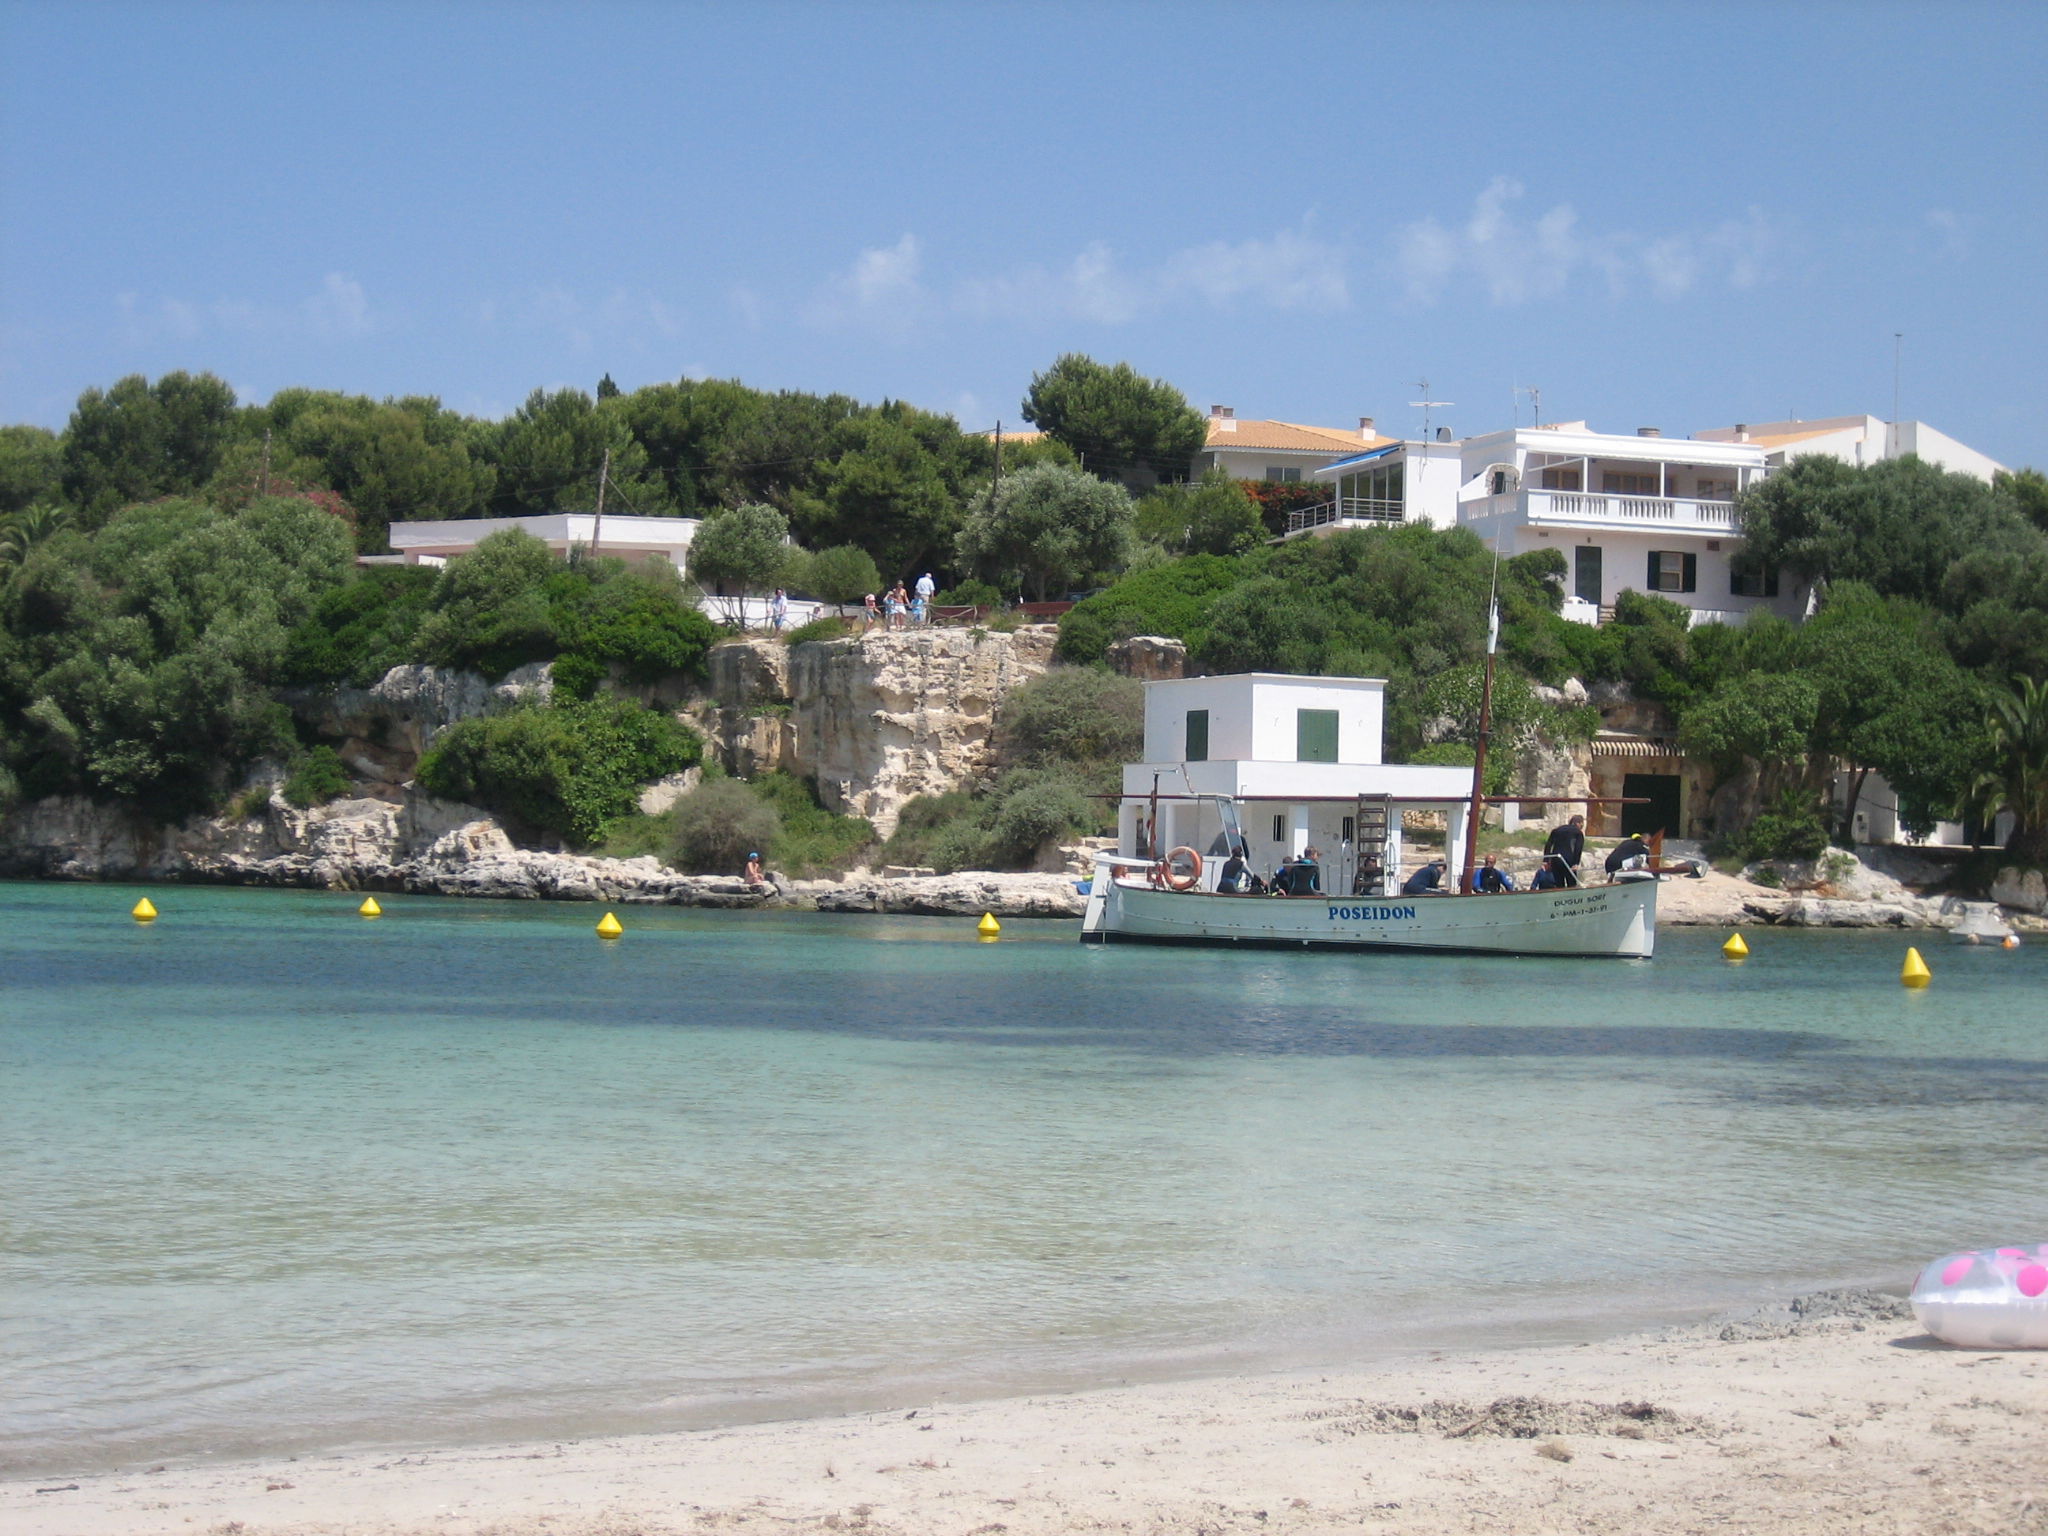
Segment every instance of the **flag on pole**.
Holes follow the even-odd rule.
[[[1497,603],[1490,605],[1489,620],[1489,629],[1487,645],[1487,655],[1493,655],[1497,653],[1497,644],[1499,628],[1499,612]]]

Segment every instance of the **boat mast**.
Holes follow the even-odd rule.
[[[1490,601],[1488,638],[1475,755],[1472,790],[1468,811],[1467,828],[1458,891],[1464,895],[1474,894],[1474,874],[1477,862],[1476,846],[1481,824],[1484,801],[1484,776],[1490,728],[1490,713],[1499,623],[1497,601]]]

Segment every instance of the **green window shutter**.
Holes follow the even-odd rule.
[[[1297,761],[1334,763],[1338,761],[1338,711],[1301,709],[1297,711]]]
[[[1697,557],[1695,553],[1687,552],[1682,555],[1682,573],[1680,591],[1690,593],[1697,591]]]
[[[1648,555],[1646,592],[1656,592],[1660,590],[1660,552],[1652,551]]]
[[[1185,726],[1185,762],[1204,762],[1208,760],[1209,738],[1209,710],[1202,709],[1187,711]]]

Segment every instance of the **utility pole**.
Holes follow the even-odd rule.
[[[266,426],[264,437],[258,492],[259,497],[267,497],[269,493],[272,441],[272,430]]]
[[[611,451],[608,446],[604,452],[597,490],[597,495],[592,538],[589,552],[591,557],[595,558],[599,552],[606,487],[609,477],[609,466]]]
[[[1891,417],[1892,426],[1890,452],[1895,455],[1897,445],[1900,414],[1900,389],[1902,365],[1902,349],[1903,333],[1895,333],[1894,384],[1894,396]]]

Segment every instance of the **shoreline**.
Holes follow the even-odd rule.
[[[450,867],[331,871],[304,868],[104,869],[41,865],[0,857],[0,880],[66,885],[267,889],[616,905],[945,917],[993,915],[1000,919],[1077,920],[1086,906],[1071,873],[966,870],[952,875],[891,876],[857,873],[837,879],[791,881],[776,875],[769,886],[755,887],[736,877],[679,875],[649,857],[625,860],[515,849],[507,856]],[[1987,910],[2021,933],[2048,933],[2048,916],[1963,898],[1910,897],[1905,899],[1823,897],[1772,890],[1717,871],[1696,879],[1675,878],[1665,881],[1657,920],[1659,928],[1891,929],[1906,932],[1944,933],[1962,913]]]
[[[1514,1531],[1988,1532],[2048,1529],[2048,1353],[1951,1350],[1925,1335],[1892,1295],[1851,1289],[1715,1315],[1704,1322],[1577,1343],[1484,1348],[1449,1342],[1365,1365],[1226,1375],[964,1402],[906,1400],[892,1408],[701,1429],[405,1451],[365,1449],[0,1481],[0,1521],[25,1536],[204,1530],[244,1533],[646,1533],[702,1530],[948,1532],[1376,1530],[1396,1533]]]

